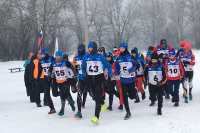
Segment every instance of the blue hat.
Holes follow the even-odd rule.
[[[56,56],[61,56],[62,57],[63,56],[63,52],[60,50],[56,51],[56,55],[55,53]]]
[[[93,53],[97,53],[97,43],[93,41],[90,41],[88,45],[88,49],[91,48],[93,48]]]
[[[48,54],[49,53],[49,49],[47,48],[42,48],[41,53],[44,54]]]
[[[128,43],[126,42],[121,42],[120,44],[120,48],[123,48],[128,49]]]
[[[86,50],[85,49],[85,45],[84,44],[80,44],[78,47],[78,55],[82,55],[85,54]]]
[[[88,48],[94,48],[94,44],[91,40],[88,45]]]

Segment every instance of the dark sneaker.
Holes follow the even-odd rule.
[[[142,100],[145,100],[146,96],[144,92],[142,95]]]
[[[121,110],[123,110],[123,105],[119,105],[118,109]]]
[[[108,109],[110,111],[112,111],[112,106],[108,106],[107,110]]]
[[[124,120],[126,120],[130,119],[131,115],[131,113],[126,113],[125,118],[124,116]]]
[[[169,100],[171,98],[169,97],[171,96],[167,95],[166,94],[165,99]]]
[[[174,106],[177,107],[179,106],[179,102],[175,102]]]
[[[189,99],[191,102],[193,98],[192,94],[189,94]]]
[[[56,113],[56,110],[55,109],[51,109],[48,113],[48,114],[52,114]]]
[[[172,103],[175,103],[175,99],[176,98],[172,97]]]
[[[154,106],[155,104],[156,103],[152,101],[149,106]]]
[[[63,116],[64,114],[64,110],[62,108],[58,114],[59,116]]]
[[[188,97],[186,96],[183,98],[185,99],[185,103],[188,103]]]
[[[159,108],[157,110],[157,115],[162,115],[162,110],[163,109]]]
[[[140,101],[139,96],[135,101],[135,103],[139,103]]]
[[[37,104],[38,109],[39,108],[42,107],[41,104]]]
[[[81,119],[82,117],[82,113],[81,112],[77,112],[75,115],[75,118],[77,118]]]

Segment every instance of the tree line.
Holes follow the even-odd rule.
[[[83,7],[83,0],[0,0],[0,59],[5,60],[17,60],[26,58],[28,52],[37,50],[37,37],[40,30],[42,27],[44,40],[44,47],[48,47],[50,51],[54,51],[55,38],[58,38],[59,48],[66,51],[74,51],[77,45],[85,41],[85,26],[87,25],[89,39],[93,40],[98,42],[99,46],[105,46],[108,50],[115,46],[118,46],[121,41],[127,41],[131,47],[136,46],[140,48],[145,48],[150,45],[154,45],[158,43],[161,38],[166,38],[170,44],[172,44],[176,47],[181,39],[189,39],[193,44],[194,48],[200,48],[200,0],[85,0],[86,8],[86,13],[84,16]],[[84,21],[85,15],[87,19],[86,25]]]

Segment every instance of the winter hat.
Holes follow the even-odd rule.
[[[80,44],[78,47],[78,55],[82,55],[85,54],[86,49],[85,51],[85,45],[84,44]]]
[[[128,43],[126,42],[121,42],[120,44],[120,48],[128,49]]]
[[[88,45],[88,49],[91,48],[93,48],[93,53],[97,53],[97,43],[93,41],[90,41]]]

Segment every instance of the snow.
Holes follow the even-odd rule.
[[[112,132],[115,133],[129,132],[131,133],[135,132],[144,133],[148,132],[157,133],[199,133],[200,129],[200,90],[198,84],[200,77],[200,51],[195,51],[197,64],[195,67],[194,86],[193,92],[194,100],[188,104],[184,103],[181,97],[180,107],[175,108],[170,101],[164,101],[163,116],[156,116],[156,107],[148,107],[149,101],[148,99],[136,105],[133,101],[130,101],[131,108],[132,112],[132,117],[129,121],[124,121],[123,118],[125,114],[125,111],[122,112],[117,109],[118,104],[118,100],[115,98],[113,107],[115,111],[109,112],[101,113],[100,125],[95,126],[90,123],[90,119],[94,113],[94,103],[89,97],[86,103],[86,107],[83,111],[83,120],[78,120],[74,118],[74,114],[71,110],[69,106],[67,105],[64,117],[61,117],[56,114],[52,115],[48,115],[47,112],[49,111],[48,107],[36,108],[36,105],[32,103],[29,103],[29,99],[26,96],[24,84],[23,79],[23,73],[17,73],[11,74],[8,70],[9,68],[22,66],[24,62],[20,61],[8,62],[0,63],[0,79],[1,83],[0,94],[0,133],[39,133],[43,132],[54,133],[108,133]],[[53,98],[57,112],[59,111],[60,103],[60,98]],[[75,100],[77,95],[73,95]],[[182,88],[180,93],[182,96]]]

